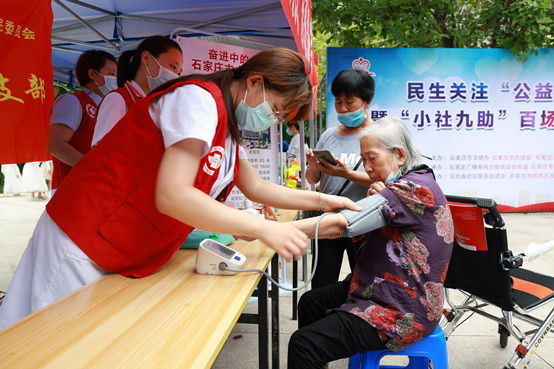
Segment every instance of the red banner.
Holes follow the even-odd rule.
[[[299,53],[305,56],[312,66],[312,69],[310,75],[310,80],[313,86],[316,86],[318,82],[317,69],[315,66],[317,62],[313,51],[312,32],[312,2],[309,0],[281,0],[282,6],[292,31]]]
[[[48,160],[50,156],[45,149],[51,108],[54,99],[53,80],[53,71],[51,59],[51,33],[53,18],[50,0],[25,0],[24,5],[19,1],[4,1],[0,9],[0,49],[2,53],[0,57],[0,164],[19,163]]]

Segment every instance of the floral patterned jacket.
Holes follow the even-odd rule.
[[[344,305],[335,310],[345,311],[358,316],[377,329],[381,338],[390,350],[397,351],[432,333],[439,323],[443,306],[442,288],[451,254],[454,232],[451,214],[444,195],[434,178],[432,170],[422,165],[389,185],[379,193],[389,200],[388,208],[381,209],[388,225],[368,233],[358,253],[358,259],[354,272],[347,277],[350,285],[348,298]]]

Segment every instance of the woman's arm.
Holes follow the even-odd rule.
[[[262,180],[257,173],[248,160],[241,160],[239,175],[236,185],[243,193],[247,198],[253,201],[279,208],[307,210],[321,210],[329,212],[340,210],[347,208],[355,211],[360,209],[353,201],[345,197],[322,194],[314,191],[305,191],[292,189]]]
[[[306,251],[307,245],[307,236],[289,223],[280,223],[266,220],[252,214],[225,206],[194,187],[197,171],[205,143],[201,140],[189,138],[178,142],[167,148],[163,156],[158,173],[155,194],[156,205],[159,211],[189,225],[206,231],[240,235],[259,239],[266,245],[282,256],[288,261],[299,259]]]
[[[78,161],[84,155],[69,143],[75,132],[68,126],[64,124],[50,124],[47,140],[47,151],[62,162],[72,167],[78,162]]]
[[[72,167],[79,161],[83,154],[69,143],[74,134],[79,128],[82,122],[82,118],[83,110],[78,98],[73,94],[63,94],[57,98],[52,107],[51,118],[47,140],[47,151],[62,162]]]
[[[328,215],[323,216],[318,227],[317,238],[322,239],[326,238],[331,239],[341,237],[347,224],[346,218],[341,213],[328,213]],[[317,223],[320,217],[314,217],[291,222],[291,224],[305,233],[309,238],[314,239],[316,238],[315,232]]]

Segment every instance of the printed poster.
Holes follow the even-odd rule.
[[[530,56],[528,62],[520,62],[506,49],[426,49],[328,48],[327,128],[338,125],[331,87],[332,80],[341,70],[353,67],[363,69],[372,75],[376,83],[375,97],[368,111],[374,119],[389,115],[400,117],[409,128],[416,146],[427,159],[423,161],[432,168],[444,192],[451,195],[492,198],[499,204],[499,209],[505,212],[554,211],[554,115],[553,94],[554,72],[554,50],[541,49],[538,56]]]

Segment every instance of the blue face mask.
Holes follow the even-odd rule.
[[[104,85],[100,85],[95,81],[94,81],[97,85],[104,96],[108,94],[109,92],[118,88],[117,81],[117,77],[114,76],[104,75],[96,71],[94,71],[98,74],[104,77],[105,82]]]
[[[293,134],[289,128],[287,128],[286,131],[286,133],[290,136],[294,135]]]
[[[385,180],[384,184],[385,184],[386,187],[390,182],[396,181],[400,176],[400,169],[395,175],[394,170],[394,162],[395,158],[396,148],[394,150],[393,156],[393,160],[392,164],[391,171]]]
[[[244,99],[240,102],[235,112],[236,118],[239,125],[245,130],[256,132],[260,132],[266,130],[274,124],[278,123],[278,119],[274,114],[269,104],[265,99],[265,84],[264,87],[264,102],[253,108],[247,105],[245,101],[247,94],[247,90]]]
[[[339,122],[347,127],[355,128],[361,125],[366,118],[364,107],[362,106],[361,108],[353,112],[343,113],[337,113]]]
[[[160,69],[157,77],[152,77],[152,76],[147,66],[146,67],[148,73],[147,80],[150,90],[153,90],[164,83],[171,80],[179,77],[179,75],[164,67],[158,62],[156,58],[152,56],[154,60],[158,65]]]

